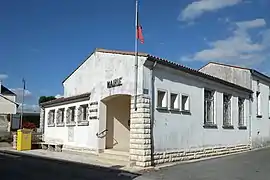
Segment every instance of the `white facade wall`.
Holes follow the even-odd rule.
[[[16,104],[9,101],[7,99],[11,100],[11,101],[16,102],[16,96],[13,95],[2,95],[2,96],[0,96],[0,114],[16,114],[17,111],[17,107]],[[1,97],[4,96],[5,98]],[[5,98],[7,98],[6,100]]]
[[[211,75],[225,80],[242,86],[250,89],[254,92],[252,96],[251,109],[251,124],[252,146],[257,147],[264,146],[270,143],[270,130],[269,107],[269,96],[270,92],[269,91],[270,83],[266,81],[261,78],[251,74],[250,70],[225,65],[215,64],[210,63],[201,69],[200,71]],[[256,98],[257,86],[257,79],[260,83],[261,103],[261,109],[262,117],[257,117],[257,102]]]
[[[91,93],[88,103],[94,102],[98,102],[97,109],[99,111],[100,101],[105,98],[114,95],[121,94],[134,95],[134,65],[135,57],[131,55],[112,54],[112,53],[95,52],[63,83],[64,89],[64,97],[74,96],[86,93]],[[100,133],[104,128],[100,127],[100,123],[99,119],[100,113],[97,111],[97,119],[89,120],[89,126],[74,126],[74,141],[72,142],[68,141],[68,129],[71,127],[47,127],[48,111],[52,109],[57,108],[72,106],[72,104],[67,105],[54,107],[45,109],[45,141],[49,141],[52,139],[58,140],[68,146],[87,148],[95,150],[100,149],[96,133]],[[143,68],[143,64],[147,57],[138,57],[138,87],[137,94],[142,94]],[[107,81],[110,81],[122,77],[122,85],[114,88],[107,88]],[[78,106],[80,103],[76,103]]]
[[[47,108],[45,108],[45,114],[44,135],[44,141],[46,142],[50,142],[61,143],[67,146],[74,147],[87,148],[90,150],[96,150],[97,148],[97,139],[96,135],[98,126],[98,121],[96,120],[89,120],[89,125],[81,126],[78,125],[77,120],[77,111],[75,111],[75,117],[76,125],[74,126],[66,126],[66,110],[65,113],[64,118],[65,126],[61,127],[57,127],[56,120],[55,118],[55,126],[53,127],[49,127],[48,124],[48,113],[49,111],[54,109],[56,113],[56,111],[61,108],[66,108],[73,106],[79,107],[80,105],[87,104],[90,102],[88,101],[83,101],[81,102],[73,103]],[[70,131],[70,136],[69,134]]]
[[[64,96],[67,97],[81,94],[91,92],[91,100],[94,101],[100,100],[111,95],[118,94],[125,94],[134,95],[134,84],[135,66],[134,68],[135,57],[131,55],[125,55],[99,52],[95,52],[63,83],[64,87]],[[143,64],[147,57],[138,57],[138,94],[142,94]],[[115,88],[107,89],[107,82],[114,79],[122,77],[122,86]]]
[[[159,89],[168,90],[168,96],[170,92],[189,95],[190,99],[190,110],[191,114],[186,114],[170,111],[160,111],[155,108],[154,113],[153,127],[154,149],[155,152],[177,150],[185,150],[198,149],[208,147],[225,146],[243,144],[249,144],[249,131],[248,110],[249,106],[248,99],[248,94],[222,85],[218,83],[209,81],[199,77],[190,75],[164,67],[157,66],[153,72],[155,82],[154,83],[154,89],[156,94],[158,88]],[[218,127],[217,129],[212,129],[204,128],[204,88],[208,88],[216,90],[215,99],[215,120]],[[223,121],[223,92],[228,93],[233,95],[232,100],[232,118],[234,129],[222,129]],[[245,97],[247,99],[245,102],[245,124],[248,128],[244,130],[238,129],[238,104],[237,96]],[[149,75],[145,77],[145,88],[151,89],[150,84],[151,79],[150,70],[145,69],[145,73]]]
[[[241,86],[246,88],[251,89],[251,75],[250,70],[242,68],[235,68],[235,67],[218,64],[212,63],[210,63],[200,69],[199,71],[206,73],[224,80]]]
[[[256,147],[261,146],[265,146],[265,145],[270,143],[270,128],[269,107],[269,97],[270,93],[269,90],[270,84],[255,76],[252,76],[252,90],[254,91],[253,95],[252,110],[252,145]],[[261,110],[261,117],[257,117],[257,102],[256,98],[257,84],[257,80],[259,80],[259,85],[261,96],[261,106],[260,104]]]

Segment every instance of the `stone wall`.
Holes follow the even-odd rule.
[[[44,128],[45,116],[45,112],[44,108],[40,108],[40,126],[38,132],[40,132],[42,135],[42,140],[44,140],[43,136],[44,132]]]
[[[151,160],[151,130],[150,109],[150,98],[144,95],[140,95],[138,96],[137,97],[137,110],[135,110],[134,105],[134,97],[132,97],[131,102],[131,112],[130,133],[130,159],[131,165],[133,165],[143,167],[151,166],[152,165]]]
[[[214,156],[218,156],[228,154],[236,153],[251,150],[250,145],[237,145],[235,146],[230,146],[224,147],[226,146],[219,147],[205,148],[196,150],[184,151],[175,151],[159,152],[155,152],[153,153],[154,161],[154,165],[159,164],[172,162],[181,161],[191,160],[209,157]]]

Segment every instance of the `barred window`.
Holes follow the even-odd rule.
[[[204,90],[204,123],[207,124],[212,124],[216,123],[214,121],[214,91],[208,90]]]
[[[231,116],[231,95],[225,94],[223,94],[223,125],[225,126],[232,125]]]
[[[238,117],[238,123],[240,127],[243,126],[245,126],[244,117],[244,105],[245,99],[243,98],[238,98],[238,114],[239,112]]]

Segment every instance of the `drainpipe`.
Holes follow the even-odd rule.
[[[252,148],[252,108],[253,94],[251,94],[249,98],[249,137],[250,145]],[[252,76],[250,71],[250,88],[252,91]]]
[[[157,62],[156,60],[150,69],[150,74],[151,90],[151,107],[150,114],[151,120],[150,124],[151,128],[151,134],[150,132],[151,138],[151,162],[153,166],[153,162],[154,158],[153,156],[154,148],[154,140],[153,133],[154,117],[154,113],[155,107],[154,109],[155,95],[155,90],[154,88],[155,78],[153,74],[153,71],[157,63]]]

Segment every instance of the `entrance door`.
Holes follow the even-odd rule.
[[[121,151],[129,151],[130,139],[130,126],[129,128],[130,122],[130,101],[131,99],[129,95],[117,95],[110,98],[105,101],[107,111],[106,118],[106,127],[107,131],[106,140],[106,148],[109,149],[113,149]]]

